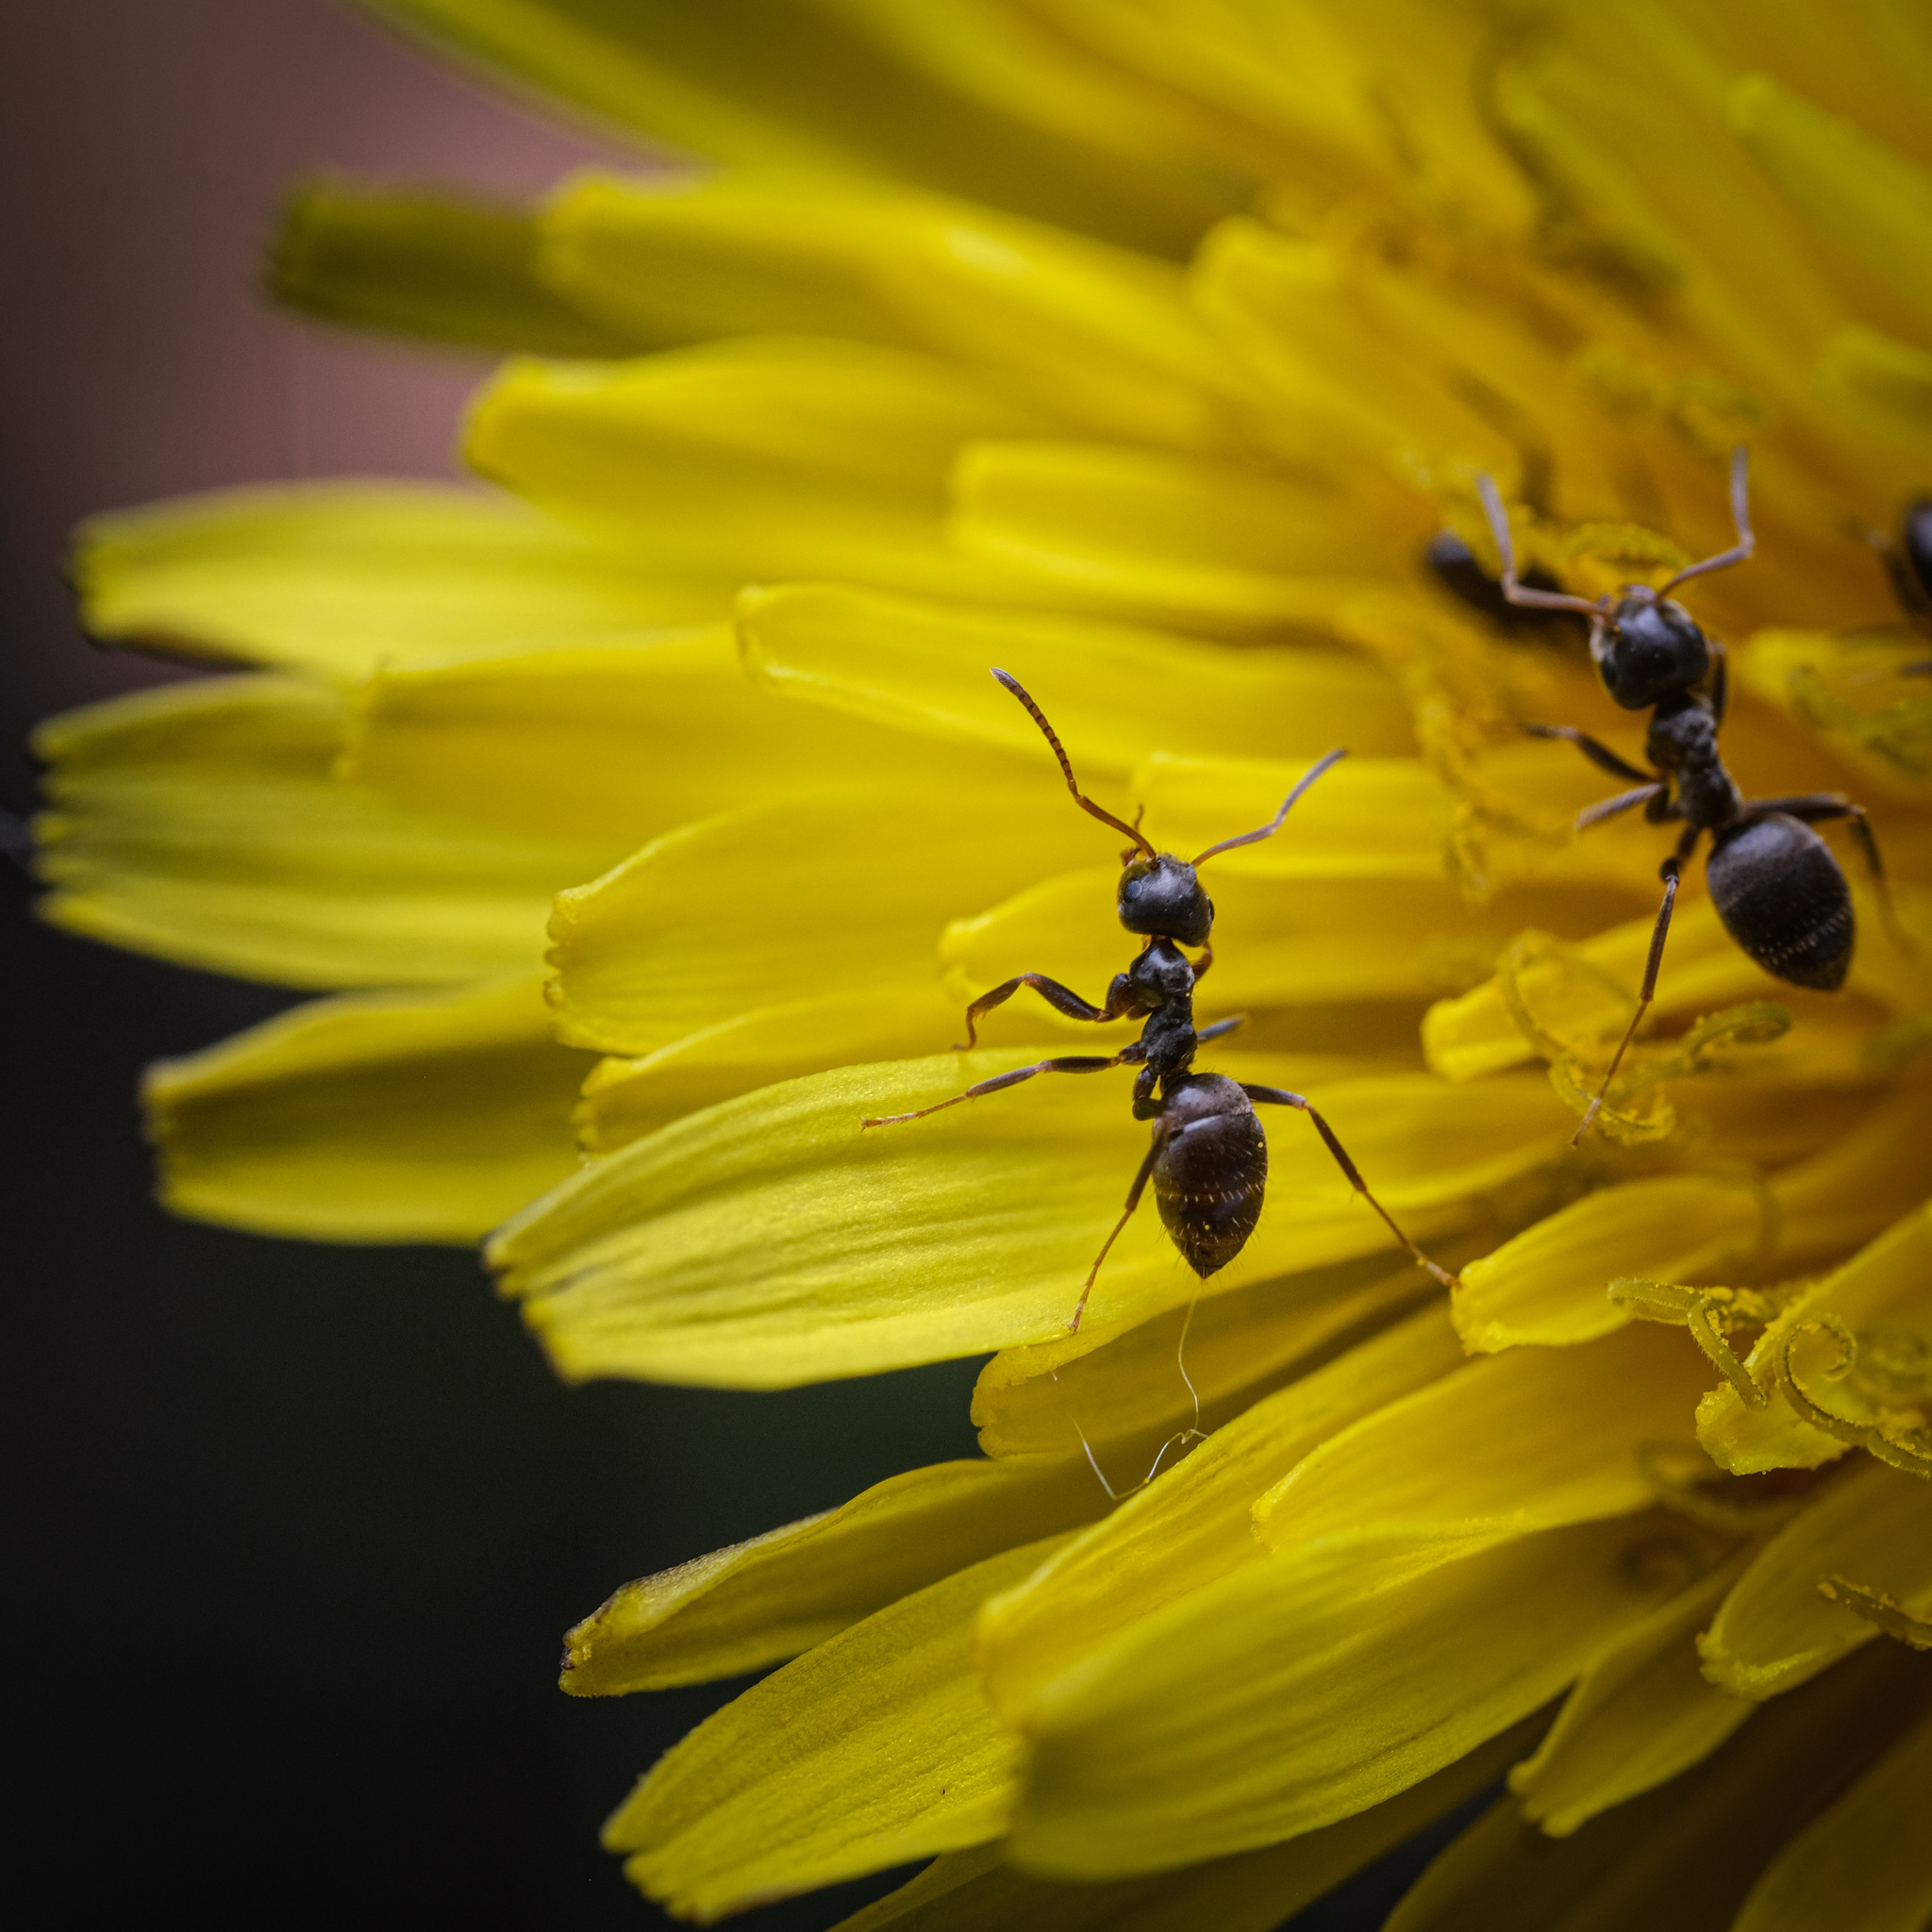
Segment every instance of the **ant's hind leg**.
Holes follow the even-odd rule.
[[[1157,1129],[1151,1146],[1139,1170],[1129,1191],[1123,1213],[1102,1246],[1084,1283],[1081,1295],[1067,1327],[1070,1333],[1077,1332],[1087,1304],[1100,1269],[1109,1250],[1137,1209],[1155,1166],[1168,1137],[1164,1130]]]
[[[1457,1278],[1438,1265],[1407,1236],[1368,1188],[1360,1173],[1324,1117],[1301,1095],[1288,1091],[1242,1083],[1241,1090],[1253,1103],[1286,1105],[1307,1114],[1353,1188],[1368,1202],[1397,1240],[1421,1267],[1445,1287],[1455,1287]]]
[[[898,1115],[862,1118],[862,1128],[915,1121],[956,1105],[1020,1084],[1042,1073],[1085,1074],[1107,1070],[1124,1063],[1123,1057],[1078,1056],[1051,1058],[978,1082],[959,1094],[927,1108]]]
[[[985,1013],[1002,1005],[1023,987],[1031,987],[1054,1008],[1071,1019],[1098,1022],[1119,1017],[1111,997],[1106,1007],[1094,1006],[1062,985],[1042,974],[1028,972],[1010,979],[974,1001],[967,1010],[968,1041],[955,1047],[961,1052],[976,1046],[976,1024]]]

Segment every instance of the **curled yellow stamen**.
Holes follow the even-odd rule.
[[[1882,1408],[1877,1419],[1864,1424],[1826,1408],[1803,1389],[1790,1361],[1796,1343],[1809,1333],[1828,1333],[1840,1345],[1840,1360],[1824,1372],[1828,1380],[1840,1381],[1850,1375],[1859,1357],[1859,1341],[1842,1321],[1827,1312],[1801,1321],[1784,1339],[1774,1362],[1778,1384],[1790,1407],[1810,1425],[1906,1473],[1932,1481],[1932,1434],[1916,1411],[1900,1412]]]

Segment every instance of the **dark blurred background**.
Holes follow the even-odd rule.
[[[206,1923],[572,1927],[665,1924],[595,1846],[596,1825],[658,1754],[734,1688],[584,1704],[554,1690],[559,1633],[623,1580],[837,1503],[896,1469],[967,1452],[971,1363],[773,1397],[556,1382],[467,1252],[319,1248],[177,1224],[153,1208],[132,1098],[140,1068],[278,1010],[290,998],[72,941],[31,924],[25,875],[5,871],[8,1391],[13,1751],[29,1796],[13,1820],[48,1925],[175,1904]],[[325,0],[12,0],[0,23],[7,334],[0,458],[5,809],[32,808],[25,731],[48,711],[176,674],[86,644],[75,629],[58,567],[69,526],[90,510],[245,480],[332,474],[447,475],[455,410],[484,365],[334,335],[270,313],[253,296],[257,250],[285,184],[317,163],[531,193],[599,149],[446,75]],[[1309,1918],[1328,1927],[1375,1923],[1400,1874],[1386,1870]],[[882,1884],[755,1913],[755,1925],[826,1926]]]

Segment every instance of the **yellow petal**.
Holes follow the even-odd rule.
[[[1712,1687],[1700,1669],[1694,1639],[1735,1580],[1745,1560],[1741,1556],[1702,1579],[1619,1636],[1591,1661],[1535,1755],[1510,1772],[1509,1788],[1523,1802],[1523,1815],[1553,1838],[1567,1838],[1589,1820],[1676,1776],[1721,1746],[1757,1707]]]
[[[1784,1467],[1815,1467],[1843,1455],[1849,1443],[1883,1448],[1882,1438],[1865,1433],[1879,1412],[1854,1362],[1844,1360],[1843,1340],[1896,1328],[1922,1334],[1932,1315],[1926,1259],[1932,1241],[1932,1207],[1918,1206],[1851,1259],[1787,1306],[1764,1329],[1745,1362],[1761,1400],[1751,1401],[1727,1382],[1711,1392],[1698,1407],[1698,1439],[1716,1463],[1736,1474]],[[1922,1139],[1900,1144],[1900,1133],[1924,1132],[1925,1097],[1907,1094],[1872,1125],[1904,1174],[1906,1199],[1916,1199],[1924,1192]],[[1821,1192],[1831,1186],[1839,1162],[1820,1159],[1814,1178]],[[1872,1183],[1848,1159],[1841,1186]],[[1862,1153],[1880,1158],[1875,1146],[1834,1150],[1837,1157]],[[1823,1424],[1840,1414],[1846,1420],[1836,1431]],[[1854,1212],[1867,1205],[1853,1198]]]
[[[1737,82],[1729,102],[1731,125],[1767,174],[1790,200],[1856,256],[1865,268],[1925,320],[1932,320],[1932,271],[1924,267],[1923,237],[1932,223],[1932,174],[1845,121],[1825,113],[1766,75],[1756,74]]]
[[[842,1922],[835,1932],[867,1932],[891,1924],[911,1932],[1267,1932],[1484,1787],[1507,1762],[1508,1750],[1534,1735],[1535,1721],[1488,1743],[1381,1806],[1285,1843],[1147,1878],[1074,1886],[1032,1876],[1002,1862],[1000,1844],[944,1856],[899,1890]]]
[[[1202,642],[1168,633],[1070,617],[1004,612],[877,596],[841,587],[791,586],[746,592],[738,605],[739,627],[752,669],[780,691],[901,729],[1036,759],[1047,755],[1034,722],[988,675],[995,664],[1014,674],[1046,710],[1080,773],[1129,774],[1155,751],[1240,753],[1290,748],[1312,758],[1346,739],[1353,750],[1406,749],[1412,741],[1406,702],[1397,683],[1375,666],[1340,653]],[[1250,793],[1241,794],[1242,826],[1271,818],[1307,759],[1270,796],[1257,822]],[[1335,774],[1357,782],[1353,760]],[[1158,815],[1158,793],[1141,789]],[[1265,767],[1270,786],[1283,767]]]
[[[1012,573],[1051,602],[1075,600],[1158,622],[1235,636],[1296,625],[1324,625],[1348,598],[1372,588],[1407,556],[1324,480],[1284,481],[1241,467],[1159,452],[1085,443],[1033,441],[978,443],[964,453],[954,475],[952,531],[965,552]]]
[[[327,689],[294,679],[267,675],[192,682],[114,699],[49,722],[34,741],[56,769],[47,786],[52,808],[38,822],[42,874],[53,888],[42,911],[63,928],[205,969],[305,988],[454,983],[530,968],[540,959],[546,911],[558,888],[609,862],[610,850],[490,830],[454,817],[399,810],[366,790],[329,777],[345,722],[343,702]]]
[[[1052,1876],[1089,1877],[1158,1870],[1318,1829],[1407,1789],[1544,1704],[1615,1634],[1672,1594],[1695,1558],[1668,1520],[1648,1515],[1543,1532],[1410,1575],[1407,1551],[1392,1554],[1394,1583],[1382,1556],[1357,1539],[1249,1564],[1175,1604],[1048,1688],[1027,1721],[1035,1750],[1012,1833],[1015,1860]]]
[[[323,175],[301,185],[285,207],[265,271],[268,291],[281,303],[337,323],[443,342],[548,355],[596,357],[630,354],[651,340],[601,325],[536,279],[537,224],[519,207],[426,189],[379,186]]]
[[[1733,1932],[1804,1932],[1827,1924],[1837,1932],[1914,1932],[1932,1916],[1932,1837],[1924,1829],[1925,1793],[1932,1789],[1932,1719],[1923,1720],[1776,1856],[1754,1887],[1733,1924]]]
[[[989,1693],[1011,1721],[1022,1722],[1048,1687],[1081,1669],[1087,1657],[1169,1608],[1181,1598],[1263,1558],[1250,1519],[1254,1497],[1318,1445],[1353,1422],[1449,1373],[1461,1358],[1441,1307],[1430,1307],[1372,1338],[1235,1417],[1177,1467],[1126,1500],[1111,1517],[1073,1541],[1023,1583],[990,1601],[981,1618],[982,1664]]]
[[[1624,1276],[1673,1282],[1727,1278],[1760,1256],[1774,1234],[1773,1199],[1748,1176],[1689,1174],[1636,1180],[1591,1193],[1542,1219],[1488,1256],[1464,1265],[1453,1298],[1457,1325],[1469,1348],[1489,1353],[1523,1345],[1564,1346],[1612,1333],[1631,1319],[1631,1308],[1607,1293],[1610,1282]]]
[[[560,100],[598,122],[725,162],[764,163],[921,182],[1133,242],[1180,251],[1208,217],[1199,189],[1136,142],[1123,155],[1119,134],[1145,118],[1136,88],[1049,43],[1048,58],[1078,68],[1084,86],[1118,99],[1114,138],[1098,153],[1056,115],[1043,120],[1027,96],[1043,79],[1037,64],[989,92],[984,65],[975,70],[979,85],[911,54],[900,33],[830,8],[652,5],[615,12],[535,0],[358,0],[367,10],[520,86]]]
[[[1020,772],[983,762],[974,788],[935,782],[930,791],[880,786],[872,773],[821,786],[790,803],[758,805],[664,834],[606,876],[559,896],[551,927],[560,1039],[628,1056],[650,1052],[751,1011],[876,989],[933,985],[932,945],[950,910],[1006,891],[1038,867],[1091,848],[1100,831],[1058,796],[1058,773]],[[932,1045],[960,1037],[957,1021]]]
[[[1841,1476],[1768,1543],[1738,1582],[1698,1644],[1710,1680],[1738,1696],[1763,1699],[1790,1690],[1878,1635],[1876,1625],[1820,1593],[1820,1583],[1838,1575],[1898,1600],[1911,1615],[1932,1611],[1932,1484],[1869,1462]]]
[[[723,615],[734,585],[723,576],[683,577],[648,568],[625,547],[600,542],[497,495],[421,485],[324,483],[225,491],[95,518],[81,526],[73,561],[85,626],[93,636],[219,663],[283,664],[353,681],[371,670],[508,639],[573,637]]]
[[[1925,1709],[1924,1673],[1899,1669],[1899,1658],[1874,1657],[1855,1660],[1826,1679],[1761,1711],[1743,1733],[1679,1778],[1600,1816],[1573,1836],[1553,1843],[1505,1799],[1442,1851],[1387,1922],[1385,1932],[1623,1932],[1637,1925],[1663,1932],[1705,1932],[1728,1925],[1762,1866]],[[1856,1924],[1854,1891],[1808,1927]]]
[[[473,468],[541,506],[585,521],[608,541],[621,534],[641,560],[675,574],[754,578],[839,576],[935,593],[1013,599],[1011,575],[958,556],[943,535],[943,480],[956,453],[974,437],[1041,433],[1041,421],[958,367],[905,349],[809,339],[747,338],[664,353],[634,363],[509,364],[474,403],[464,449]]]
[[[934,794],[981,776],[986,761],[941,754],[906,733],[788,705],[746,677],[731,630],[723,625],[621,636],[535,652],[495,651],[380,673],[360,691],[341,771],[405,807],[449,811],[508,830],[596,843],[617,857],[675,827],[739,808],[835,789],[830,781],[863,774],[871,783]],[[1066,801],[1035,771],[1041,806],[1064,817]]]
[[[1367,1334],[1435,1289],[1406,1258],[1392,1272],[1385,1257],[1368,1256],[1307,1274],[1208,1297],[1186,1319],[1185,1380],[1178,1363],[1184,1310],[1109,1335],[1104,1324],[1085,1321],[1077,1337],[997,1355],[983,1370],[974,1388],[972,1412],[983,1452],[994,1456],[1066,1451],[1083,1436],[1092,1445],[1121,1445],[1104,1458],[1121,1470],[1116,1482],[1135,1476],[1134,1452],[1143,1440],[1149,1455],[1175,1430],[1195,1425],[1191,1390],[1199,1394],[1203,1427],[1211,1431],[1330,1352],[1345,1338]]]
[[[578,1164],[570,1116],[587,1058],[553,1043],[540,980],[530,977],[447,993],[347,996],[308,1005],[200,1053],[150,1067],[142,1090],[149,1135],[158,1149],[160,1196],[173,1212],[268,1233],[322,1240],[475,1241],[523,1203],[567,1175]]]
[[[1268,1550],[1291,1553],[1352,1530],[1404,1536],[1457,1549],[1640,1509],[1656,1494],[1642,1453],[1657,1441],[1688,1437],[1691,1410],[1709,1375],[1704,1362],[1674,1339],[1646,1324],[1583,1349],[1524,1350],[1481,1359],[1369,1415],[1318,1446],[1254,1503],[1256,1536]]]
[[[878,1611],[767,1677],[694,1730],[659,1761],[604,1828],[607,1848],[627,1853],[626,1875],[676,1914],[706,1922],[759,1902],[984,1841],[999,1834],[1011,1801],[1019,1741],[999,1725],[978,1687],[972,1656],[973,1615],[987,1595],[1019,1578],[1053,1548],[1051,1541],[1005,1552]]]
[[[709,1385],[779,1387],[1040,1341],[1059,1335],[1147,1142],[1127,1114],[1125,1072],[1092,1081],[1045,1076],[1024,1092],[952,1108],[934,1119],[867,1130],[860,1120],[928,1106],[1029,1056],[991,1052],[839,1071],[765,1090],[676,1123],[587,1168],[508,1226],[491,1245],[491,1260],[567,1376],[616,1374]],[[1550,1158],[1561,1111],[1540,1082],[1487,1082],[1475,1097],[1412,1076],[1334,1083],[1318,1097],[1386,1207],[1420,1240],[1460,1218],[1469,1196]],[[1215,1279],[1216,1291],[1357,1255],[1399,1252],[1303,1120],[1273,1124],[1273,1194],[1248,1248]],[[1186,1302],[1195,1288],[1153,1215],[1141,1215],[1116,1243],[1091,1302],[1096,1320],[1125,1323]],[[1216,1064],[1234,1077],[1276,1082],[1293,1072],[1293,1060],[1226,1054]]]
[[[891,1477],[845,1505],[625,1586],[567,1635],[561,1688],[576,1696],[600,1696],[694,1683],[744,1674],[800,1654],[902,1598],[991,1556],[1093,1519],[1108,1505],[1083,1458],[1060,1457],[943,1463]]]
[[[1429,874],[1391,879],[1405,841],[1359,821],[1324,823],[1334,842],[1320,843],[1291,817],[1282,833],[1301,875],[1286,880],[1213,864],[1205,877],[1217,909],[1215,975],[1202,991],[1199,1009],[1205,1018],[1243,1010],[1426,999],[1446,978],[1463,981],[1489,967],[1527,915],[1554,926],[1587,933],[1629,902],[1591,888],[1514,889],[1473,911],[1436,864]],[[949,988],[963,1001],[1024,969],[1048,970],[1071,985],[1104,984],[1119,967],[1120,938],[1111,912],[1117,873],[1097,867],[1043,878],[1038,866],[1015,897],[949,925],[941,948]],[[1221,835],[1248,827],[1223,820]]]

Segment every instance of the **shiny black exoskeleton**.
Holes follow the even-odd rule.
[[[1737,541],[1730,549],[1677,572],[1660,590],[1638,584],[1594,601],[1528,587],[1518,580],[1507,517],[1492,480],[1479,479],[1482,499],[1502,560],[1502,591],[1513,605],[1567,609],[1591,620],[1590,647],[1608,693],[1624,709],[1653,709],[1645,742],[1650,772],[1636,767],[1574,726],[1526,725],[1537,736],[1567,740],[1601,769],[1633,783],[1633,788],[1579,814],[1579,830],[1641,805],[1651,823],[1679,822],[1687,828],[1661,870],[1665,887],[1636,1013],[1575,1137],[1588,1129],[1653,997],[1681,871],[1707,832],[1712,841],[1706,872],[1714,905],[1728,934],[1765,970],[1790,983],[1829,991],[1843,984],[1857,936],[1849,889],[1839,862],[1811,824],[1849,817],[1882,891],[1884,874],[1863,808],[1836,792],[1747,801],[1723,763],[1717,741],[1727,697],[1723,650],[1669,594],[1679,583],[1747,559],[1755,551],[1746,493],[1746,453],[1740,446],[1732,464],[1732,505]],[[1924,536],[1932,543],[1932,517]]]
[[[1259,1220],[1267,1174],[1267,1143],[1254,1104],[1286,1105],[1307,1113],[1343,1172],[1418,1262],[1446,1286],[1453,1278],[1414,1246],[1375,1200],[1327,1124],[1302,1095],[1193,1070],[1197,1047],[1241,1024],[1238,1017],[1195,1029],[1192,991],[1211,965],[1212,903],[1198,880],[1197,867],[1219,853],[1274,836],[1300,794],[1345,754],[1333,750],[1303,774],[1269,824],[1221,841],[1189,861],[1157,850],[1137,829],[1105,810],[1080,791],[1065,749],[1039,707],[1017,680],[996,668],[991,675],[1026,708],[1053,749],[1073,796],[1081,808],[1132,840],[1117,892],[1122,925],[1149,941],[1096,1006],[1041,973],[1024,973],[991,990],[968,1007],[966,1050],[975,1045],[978,1020],[1025,986],[1068,1018],[1090,1022],[1143,1019],[1141,1038],[1112,1056],[1059,1056],[977,1083],[953,1098],[908,1114],[866,1119],[865,1127],[905,1123],[1050,1073],[1091,1073],[1128,1064],[1139,1068],[1131,1100],[1135,1118],[1153,1123],[1152,1143],[1130,1190],[1124,1210],[1094,1261],[1068,1326],[1076,1331],[1101,1265],[1152,1181],[1162,1223],[1189,1265],[1205,1279],[1238,1256]],[[1180,952],[1182,944],[1205,949],[1198,964]]]
[[[1876,532],[1868,533],[1874,547],[1878,549],[1904,613],[1916,628],[1932,637],[1932,500],[1921,499],[1907,506],[1896,540]],[[1901,675],[1932,675],[1932,658],[1900,666]]]

